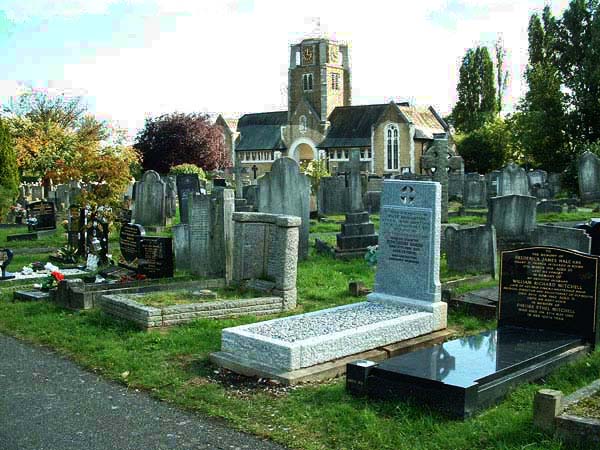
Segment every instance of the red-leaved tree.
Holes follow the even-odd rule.
[[[172,113],[153,118],[147,118],[143,129],[138,132],[134,147],[143,155],[143,169],[148,170],[154,170],[160,173],[167,173],[172,166],[188,163],[197,165],[205,170],[211,170],[223,168],[226,164],[226,154],[222,132],[219,127],[211,124],[207,115],[196,113]]]

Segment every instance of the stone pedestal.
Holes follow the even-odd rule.
[[[336,235],[337,245],[335,251],[335,255],[336,259],[346,259],[364,256],[369,246],[377,245],[378,241],[378,237],[375,233],[374,225],[369,219],[369,214],[364,212],[346,214],[346,220],[342,227],[341,232]]]

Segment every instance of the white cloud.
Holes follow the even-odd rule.
[[[456,99],[455,89],[460,61],[466,49],[480,43],[491,45],[500,31],[508,51],[507,62],[511,75],[511,84],[507,93],[507,103],[513,102],[522,91],[521,72],[527,60],[527,24],[532,8],[542,9],[544,0],[519,1],[515,0],[464,0],[459,3],[445,0],[418,2],[375,0],[367,3],[355,0],[341,1],[304,0],[301,5],[275,0],[233,0],[224,2],[156,0],[159,14],[175,15],[175,31],[162,31],[154,18],[149,18],[145,38],[146,46],[141,48],[99,48],[94,58],[63,67],[64,77],[72,86],[84,89],[95,101],[95,108],[99,115],[117,120],[129,128],[142,127],[145,116],[174,111],[207,111],[228,113],[285,109],[287,105],[280,88],[286,86],[289,44],[303,38],[315,25],[311,18],[320,17],[323,28],[351,44],[354,103],[387,101],[391,97],[413,98],[419,104],[432,104],[447,113]],[[95,2],[69,0],[66,8],[55,7],[55,13],[65,15],[95,12],[109,8],[110,0]],[[54,3],[37,0],[22,9],[21,16],[48,6],[51,12]],[[456,22],[454,26],[446,26],[438,20],[446,15]],[[451,9],[456,5],[466,7],[469,14],[461,15],[464,8]],[[565,0],[558,3],[558,11],[566,4]]]

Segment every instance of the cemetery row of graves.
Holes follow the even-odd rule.
[[[429,180],[404,175],[386,181],[361,174],[360,153],[352,150],[344,174],[321,180],[321,187],[311,202],[311,182],[292,158],[277,158],[270,173],[256,180],[246,180],[238,167],[232,175],[205,183],[192,174],[167,179],[150,170],[124,193],[122,210],[110,212],[78,203],[79,183],[64,184],[47,193],[23,185],[20,206],[26,213],[1,229],[0,331],[55,348],[92,370],[186,408],[227,419],[235,426],[296,448],[569,448],[575,442],[596,446],[600,440],[600,423],[592,408],[575,409],[599,390],[594,383],[583,394],[576,392],[592,383],[600,372],[600,357],[593,351],[599,340],[597,303],[600,238],[593,212],[600,195],[600,163],[586,154],[580,162],[580,198],[566,198],[548,173],[532,173],[512,164],[486,177],[461,173],[461,160],[445,157],[446,141],[436,142],[441,158],[427,163],[437,169]],[[449,182],[462,176],[461,190]],[[477,189],[480,201],[471,202]]]

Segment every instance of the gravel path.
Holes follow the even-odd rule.
[[[48,350],[30,345],[0,334],[0,450],[107,450],[218,449],[285,450],[280,446],[230,429],[221,423],[186,412],[151,398],[147,395],[107,381],[96,375],[82,370],[72,362]]]
[[[317,314],[301,315],[259,323],[254,326],[248,327],[247,331],[263,336],[288,342],[292,342],[351,329],[416,313],[418,310],[407,307],[387,305],[369,302],[361,302],[352,307],[336,308],[327,309]]]

